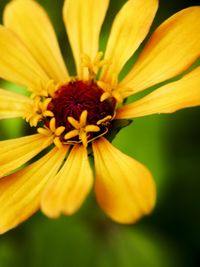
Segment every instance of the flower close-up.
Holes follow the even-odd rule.
[[[120,75],[127,62],[135,53],[146,38],[149,32],[158,8],[158,0],[127,0],[114,19],[104,52],[99,51],[99,37],[109,4],[109,0],[65,0],[63,8],[64,23],[76,66],[76,75],[71,75],[67,68],[61,53],[54,29],[45,10],[35,0],[12,0],[5,6],[3,17],[3,25],[0,25],[0,79],[26,87],[26,95],[0,88],[0,119],[23,118],[32,129],[33,134],[22,137],[0,141],[0,234],[15,227],[39,210],[52,219],[63,215],[72,215],[79,209],[94,185],[97,202],[107,216],[116,222],[129,225],[152,211],[156,200],[156,186],[150,171],[142,164],[120,151],[111,144],[112,133],[116,134],[123,122],[129,123],[136,118],[154,114],[171,113],[181,109],[200,105],[200,67],[190,68],[200,56],[200,5],[186,8],[171,16],[158,27],[146,42],[136,61],[124,77]],[[134,101],[126,102],[127,98],[145,90],[149,93]],[[162,84],[154,90],[148,91],[152,86]]]

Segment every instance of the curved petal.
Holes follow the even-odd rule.
[[[199,21],[200,13],[200,7],[190,7],[175,14],[162,24],[154,33],[148,42],[133,68],[125,78],[118,86],[123,87],[130,88],[126,96],[130,95],[145,89],[151,86],[176,76],[181,73],[194,63],[196,59],[200,56],[200,19]]]
[[[101,75],[101,80],[108,82],[111,82],[113,73],[118,75],[122,69],[124,65],[137,49],[142,42],[146,36],[149,30],[153,20],[158,7],[158,0],[148,0],[150,1],[142,0],[128,0],[125,4],[115,18],[109,38],[105,54],[105,58],[110,60],[112,63],[105,66]]]
[[[75,145],[71,151],[67,160],[59,172],[54,179],[50,180],[45,189],[42,197],[41,206],[42,211],[48,216],[53,218],[57,217],[62,213],[69,215],[73,214],[81,205],[85,199],[89,192],[91,188],[93,179],[92,178],[92,172],[89,163],[87,154],[87,150],[84,146],[80,145]]]
[[[52,143],[52,139],[46,136],[39,134],[35,134],[29,136],[13,139],[4,141],[0,141],[0,178],[21,166],[32,158]]]
[[[1,89],[0,90],[0,119],[10,118],[23,117],[24,117],[27,110],[31,108],[33,100],[25,96],[7,90]]]
[[[4,22],[5,26],[14,31],[18,35],[28,48],[29,50],[40,65],[45,71],[49,77],[59,82],[62,81],[66,81],[68,74],[60,51],[55,32],[46,12],[38,3],[32,0],[16,0],[9,3],[6,7],[4,13]]]
[[[29,90],[38,90],[42,83],[47,83],[49,79],[45,73],[34,59],[25,46],[17,36],[11,31],[3,26],[0,25],[0,49],[1,53],[0,54],[0,77],[6,80],[22,85],[29,87]]]
[[[64,148],[59,150],[55,148],[39,160],[33,164],[16,173],[10,175],[0,180],[0,234],[4,233],[9,230],[15,227],[29,217],[39,209],[39,207],[41,192],[48,180],[55,176],[58,170],[64,159],[66,152]]]
[[[81,66],[81,56],[83,53],[88,55],[92,60],[96,55],[98,51],[99,41],[99,36],[102,24],[104,20],[107,9],[109,4],[109,0],[65,0],[64,4],[63,13],[65,25],[75,60],[77,71],[80,78],[82,78],[83,74],[83,70]]]
[[[95,190],[98,203],[108,216],[120,223],[133,223],[141,217],[142,215],[150,213],[155,203],[155,185],[149,170],[140,163],[121,152],[110,144],[104,137],[98,140],[93,142],[93,147],[95,162],[95,169],[96,175]]]
[[[158,114],[163,113],[171,113],[184,108],[198,106],[200,105],[200,66],[176,82],[170,83],[156,90],[139,100],[133,103],[120,108],[117,112],[116,118],[119,119],[132,118],[144,116],[153,114],[158,113]]]

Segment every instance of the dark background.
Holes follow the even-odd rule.
[[[156,181],[158,193],[157,205],[154,212],[150,216],[143,219],[133,226],[124,226],[116,224],[107,219],[97,205],[92,193],[79,212],[71,217],[62,217],[57,220],[50,220],[39,213],[15,229],[5,234],[0,237],[0,267],[25,267],[63,267],[67,266],[72,267],[157,267],[200,267],[200,136],[200,108],[192,108],[169,115],[152,116],[137,119],[127,128],[122,130],[113,142],[121,150],[145,164],[152,172]],[[74,67],[69,46],[66,39],[61,13],[63,1],[41,0],[40,2],[47,10],[54,24],[64,56],[68,58],[67,63],[69,69],[74,73]],[[172,14],[186,7],[199,4],[200,1],[162,0],[153,27],[154,28]],[[1,121],[0,127],[1,139],[15,137],[28,133],[28,129],[21,120]],[[121,0],[111,0],[109,11],[101,35],[101,47],[105,47],[106,41],[113,17],[125,1]],[[0,0],[0,14],[8,1]],[[1,86],[17,89],[18,87],[2,82]]]

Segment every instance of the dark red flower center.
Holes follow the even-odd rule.
[[[96,83],[92,82],[76,80],[72,81],[65,85],[63,85],[56,91],[54,96],[52,100],[48,106],[48,110],[53,111],[56,121],[56,127],[63,126],[65,127],[65,133],[75,129],[68,121],[68,117],[72,117],[76,120],[79,121],[81,113],[86,109],[88,113],[87,118],[87,125],[96,125],[98,121],[103,119],[108,116],[112,116],[113,117],[115,109],[116,103],[116,99],[112,98],[107,99],[102,102],[100,100],[101,96],[104,92]],[[107,129],[109,128],[109,122],[99,124],[100,132],[95,133],[99,135]],[[90,139],[94,137],[94,133],[93,133]]]

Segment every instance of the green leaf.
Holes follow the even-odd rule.
[[[112,141],[122,128],[124,128],[130,125],[133,121],[133,120],[124,119],[121,119],[117,120],[113,120],[113,122],[112,122],[110,127],[111,129],[105,136],[111,143]]]

